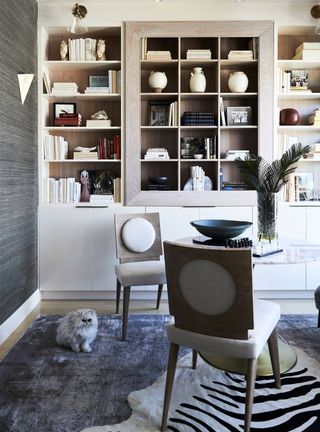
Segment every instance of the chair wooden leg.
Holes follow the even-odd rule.
[[[192,355],[192,369],[196,369],[197,361],[197,354],[198,354],[197,350],[194,350],[193,348]]]
[[[179,350],[179,345],[172,343],[170,345],[170,349],[168,362],[168,366],[164,398],[163,411],[161,427],[162,432],[166,430],[168,413],[172,391],[175,373],[178,356]]]
[[[247,369],[246,380],[247,380],[245,408],[245,413],[244,432],[250,432],[251,419],[252,413],[252,406],[253,402],[255,385],[257,365],[257,359],[247,359]]]
[[[157,300],[156,309],[159,309],[161,298],[163,288],[163,284],[159,284],[158,287]]]
[[[127,327],[128,315],[130,296],[130,291],[131,287],[129,286],[125,287],[124,286],[123,304],[122,331],[122,341],[125,341],[126,339]]]
[[[117,279],[116,296],[116,314],[120,313],[119,312],[120,295],[121,293],[121,285],[118,279]]]
[[[279,358],[278,343],[277,332],[275,328],[268,339],[268,344],[271,361],[274,376],[275,382],[275,387],[278,389],[282,388],[281,387],[280,369]]]

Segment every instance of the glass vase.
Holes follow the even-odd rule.
[[[257,219],[258,223],[258,241],[268,243],[277,246],[278,244],[277,220],[278,214],[278,198],[276,193],[267,193],[257,192],[257,207],[258,215]]]

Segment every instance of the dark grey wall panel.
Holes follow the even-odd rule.
[[[37,289],[37,216],[38,194],[37,151],[38,144],[37,132],[37,4],[34,0],[0,0],[0,325]],[[21,104],[17,73],[34,73],[35,76],[25,102]]]

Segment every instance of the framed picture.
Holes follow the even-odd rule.
[[[60,114],[75,114],[76,112],[76,103],[54,103],[54,109],[53,113],[54,115],[54,119],[59,118],[60,116]]]
[[[297,178],[297,183],[299,194],[299,200],[302,201],[308,201],[313,199],[314,197],[314,179],[313,172],[298,172],[293,175]]]
[[[149,125],[152,126],[168,126],[169,124],[170,102],[164,101],[150,101],[150,118]]]
[[[251,125],[252,123],[252,111],[251,107],[227,107],[227,122],[228,126],[242,126]]]

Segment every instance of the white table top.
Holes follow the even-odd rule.
[[[261,258],[253,257],[253,265],[273,265],[296,264],[306,263],[315,261],[320,260],[320,245],[318,244],[308,243],[291,240],[285,239],[287,240],[280,241],[279,247],[283,249],[283,251],[278,253],[266,256]],[[193,242],[193,239],[198,237],[196,236],[193,237],[187,237],[176,240],[179,244],[180,243],[188,245],[202,246],[201,244]],[[220,248],[224,246],[206,246],[212,248]]]

